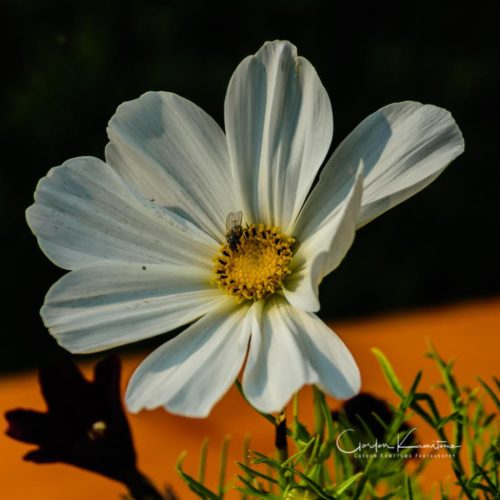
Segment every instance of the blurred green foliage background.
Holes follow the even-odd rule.
[[[3,264],[3,314],[1,370],[10,370],[42,363],[57,347],[42,325],[38,312],[48,287],[63,273],[42,254],[24,221],[24,209],[31,204],[36,182],[52,167],[73,156],[94,155],[102,158],[106,141],[106,124],[118,105],[149,90],[171,90],[197,103],[222,124],[225,90],[233,70],[243,57],[258,50],[264,41],[278,38],[291,40],[315,66],[331,98],[335,117],[334,147],[364,117],[387,103],[411,99],[438,105],[451,110],[466,140],[466,151],[442,176],[423,192],[360,230],[344,263],[321,285],[322,317],[331,318],[349,317],[490,296],[499,292],[498,190],[500,185],[498,117],[494,109],[498,102],[499,70],[497,17],[478,2],[461,11],[456,2],[447,5],[437,2],[400,2],[390,9],[382,2],[332,2],[320,0],[285,0],[242,2],[88,0],[84,2],[55,0],[3,0],[1,37],[3,77],[0,85],[2,158],[0,192]]]

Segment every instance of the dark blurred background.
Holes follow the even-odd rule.
[[[40,364],[56,350],[55,343],[42,325],[38,312],[48,287],[62,274],[40,251],[24,220],[24,209],[31,204],[36,182],[51,168],[76,155],[94,155],[102,158],[106,139],[105,126],[119,104],[150,90],[171,90],[195,102],[223,124],[223,104],[226,87],[233,70],[242,58],[257,51],[264,41],[278,38],[291,40],[316,69],[332,99],[335,123],[334,147],[367,115],[387,103],[411,99],[434,104],[451,110],[465,137],[466,151],[429,188],[360,230],[353,246],[341,267],[326,279],[321,289],[322,318],[354,317],[491,296],[499,293],[498,195],[500,183],[498,116],[495,111],[499,92],[498,18],[479,3],[469,3],[466,10],[433,2],[400,2],[389,9],[383,2],[356,3],[303,0],[238,2],[89,0],[85,2],[44,0],[3,0],[1,37],[2,61],[0,140],[2,154],[0,198],[3,262],[3,316],[0,369],[5,371]]]

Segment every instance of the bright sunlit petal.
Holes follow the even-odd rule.
[[[136,412],[143,408],[149,409],[163,406],[171,412],[193,417],[205,417],[234,381],[241,367],[247,350],[250,333],[250,323],[248,319],[248,306],[237,307],[232,300],[226,299],[224,303],[195,323],[183,332],[154,351],[139,367],[134,374],[129,384],[126,396],[127,405],[131,412]]]
[[[249,222],[265,221],[270,224],[279,226],[285,231],[289,230],[303,203],[318,170],[327,154],[333,134],[333,119],[329,98],[314,68],[306,59],[297,56],[297,49],[289,42],[267,42],[256,54],[243,60],[235,71],[229,84],[225,104],[225,122],[232,167],[246,203],[244,207]]]
[[[178,266],[150,264],[132,264],[111,261],[97,263],[68,273],[52,286],[47,295],[41,312],[45,325],[62,346],[74,353],[85,353],[98,351],[133,342],[169,331],[192,321],[209,312],[218,304],[227,299],[221,292],[210,285],[211,273],[197,269],[184,269]]]
[[[358,228],[415,194],[431,183],[464,149],[463,137],[451,114],[447,110],[434,106],[408,101],[388,105],[369,116],[359,124],[349,136],[340,144],[323,170],[321,180],[313,194],[327,203],[331,195],[331,187],[336,183],[342,185],[351,175],[352,166],[363,160],[365,167],[364,195],[358,222]]]
[[[35,195],[35,203],[27,210],[27,220],[41,247],[50,259],[59,266],[68,269],[74,269],[103,260],[114,260],[126,262],[155,263],[166,263],[210,269],[209,258],[217,247],[215,242],[194,227],[176,219],[164,208],[133,195],[122,179],[105,163],[94,157],[81,157],[69,160],[59,167],[54,168],[39,182]]]
[[[210,116],[189,100],[168,92],[148,92],[138,99],[121,104],[109,123],[108,132],[110,142],[106,149],[106,160],[118,173],[146,197],[170,209],[194,223],[201,229],[220,241],[224,233],[224,221],[228,212],[240,207],[241,202],[234,196],[236,192],[230,173],[226,139],[222,130]]]
[[[286,298],[295,306],[303,310],[314,312],[320,310],[319,293],[319,285],[324,277],[338,267],[349,249],[354,239],[357,220],[361,203],[363,178],[361,165],[358,169],[357,175],[351,179],[351,188],[333,209],[330,213],[324,214],[320,199],[316,199],[313,194],[309,199],[304,211],[300,214],[297,226],[297,234],[301,243],[292,262],[293,271],[289,278],[283,282],[283,290]],[[313,214],[323,214],[322,219],[315,219]]]
[[[269,413],[280,411],[299,388],[307,384],[318,384],[330,394],[342,399],[351,397],[359,391],[360,383],[360,375],[354,359],[342,341],[314,314],[301,311],[289,304],[284,298],[276,297],[268,301],[261,311],[256,311],[249,353],[243,379],[243,388],[245,395],[254,406],[261,411]]]

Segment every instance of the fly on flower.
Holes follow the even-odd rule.
[[[229,246],[232,251],[236,250],[240,241],[242,234],[242,225],[243,211],[238,211],[236,212],[231,212],[227,215],[226,222],[226,238]]]
[[[242,389],[251,403],[262,412],[279,412],[296,390],[309,383],[342,400],[360,392],[360,373],[352,356],[340,338],[318,318],[320,281],[338,266],[351,245],[357,229],[429,185],[464,148],[462,135],[448,110],[409,101],[387,105],[365,118],[328,158],[317,183],[313,183],[327,155],[333,135],[333,120],[330,99],[313,66],[287,41],[266,42],[255,55],[248,56],[238,65],[228,85],[224,108],[225,133],[216,122],[192,102],[169,92],[150,92],[119,106],[109,123],[105,161],[92,157],[74,158],[51,170],[36,188],[34,205],[28,209],[27,219],[43,251],[56,265],[69,270],[48,292],[41,312],[45,325],[62,346],[75,353],[99,351],[157,335],[190,324],[182,333],[158,348],[139,367],[129,383],[126,399],[131,411],[162,406],[177,414],[205,417],[242,371]]]

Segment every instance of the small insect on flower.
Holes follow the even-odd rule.
[[[226,222],[226,237],[229,247],[232,251],[236,250],[238,246],[243,232],[241,223],[242,223],[243,211],[238,211],[236,212],[231,212],[227,215]]]

